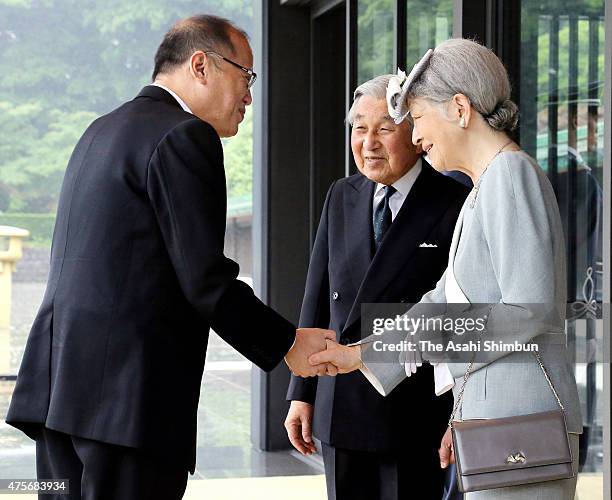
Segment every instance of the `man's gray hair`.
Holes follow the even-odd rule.
[[[356,88],[353,97],[353,102],[346,119],[350,125],[353,125],[356,112],[356,106],[359,100],[363,96],[368,96],[380,100],[386,100],[387,87],[392,76],[392,74],[384,74],[376,77],[363,83]]]
[[[518,120],[518,109],[515,103],[510,100],[511,88],[506,69],[497,56],[489,49],[472,40],[464,39],[450,39],[443,42],[436,47],[426,68],[412,85],[407,98],[423,98],[438,103],[448,103],[455,94],[461,93],[468,97],[472,106],[479,112],[491,127],[497,130],[510,131],[516,127]]]

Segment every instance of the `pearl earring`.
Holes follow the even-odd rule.
[[[465,118],[463,117],[461,117],[459,122],[459,126],[462,128],[465,128],[466,126],[465,122]]]

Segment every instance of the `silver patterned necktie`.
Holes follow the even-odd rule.
[[[384,197],[378,204],[375,209],[373,216],[373,223],[374,243],[375,251],[377,251],[381,244],[385,234],[392,222],[392,214],[389,202],[390,197],[397,191],[393,186],[386,186],[381,189],[384,191]]]

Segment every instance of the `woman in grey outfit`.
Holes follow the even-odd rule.
[[[559,211],[551,184],[533,159],[508,137],[508,133],[517,125],[518,109],[510,99],[510,85],[504,65],[490,50],[470,40],[454,39],[446,41],[427,53],[407,78],[399,81],[399,100],[394,100],[393,89],[389,88],[390,114],[398,121],[410,116],[414,123],[412,141],[423,148],[438,171],[460,171],[470,176],[475,186],[465,203],[457,223],[447,269],[434,289],[425,295],[407,314],[417,317],[426,305],[459,302],[490,305],[486,329],[524,344],[534,342],[539,344],[539,353],[564,406],[575,472],[578,464],[578,436],[582,431],[582,420],[573,369],[568,360],[564,334],[566,287],[565,247]],[[476,365],[465,389],[460,418],[497,418],[558,409],[558,404],[533,354],[526,352],[501,352]],[[355,347],[329,343],[328,350],[311,357],[311,363],[332,362],[342,374],[359,368],[379,392],[386,395],[412,371],[401,363],[375,363],[368,360],[368,338]],[[504,499],[574,500],[576,477],[568,479],[468,493],[467,500]],[[455,398],[466,370],[466,363],[448,364],[454,383]],[[440,453],[442,466],[453,460],[452,443],[448,431],[441,443]],[[555,333],[557,342],[544,341]]]

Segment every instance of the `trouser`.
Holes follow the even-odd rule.
[[[322,450],[326,477],[328,500],[438,500],[442,498],[444,486],[445,471],[440,468],[438,451],[433,448],[424,452],[422,446],[417,450],[409,450],[393,453],[379,453],[341,449],[322,443]]]
[[[68,479],[69,494],[40,495],[39,500],[180,500],[185,492],[188,476],[186,467],[173,466],[171,459],[164,462],[151,458],[144,450],[121,446],[80,438],[43,427],[36,441],[36,463],[38,480],[51,480]]]

